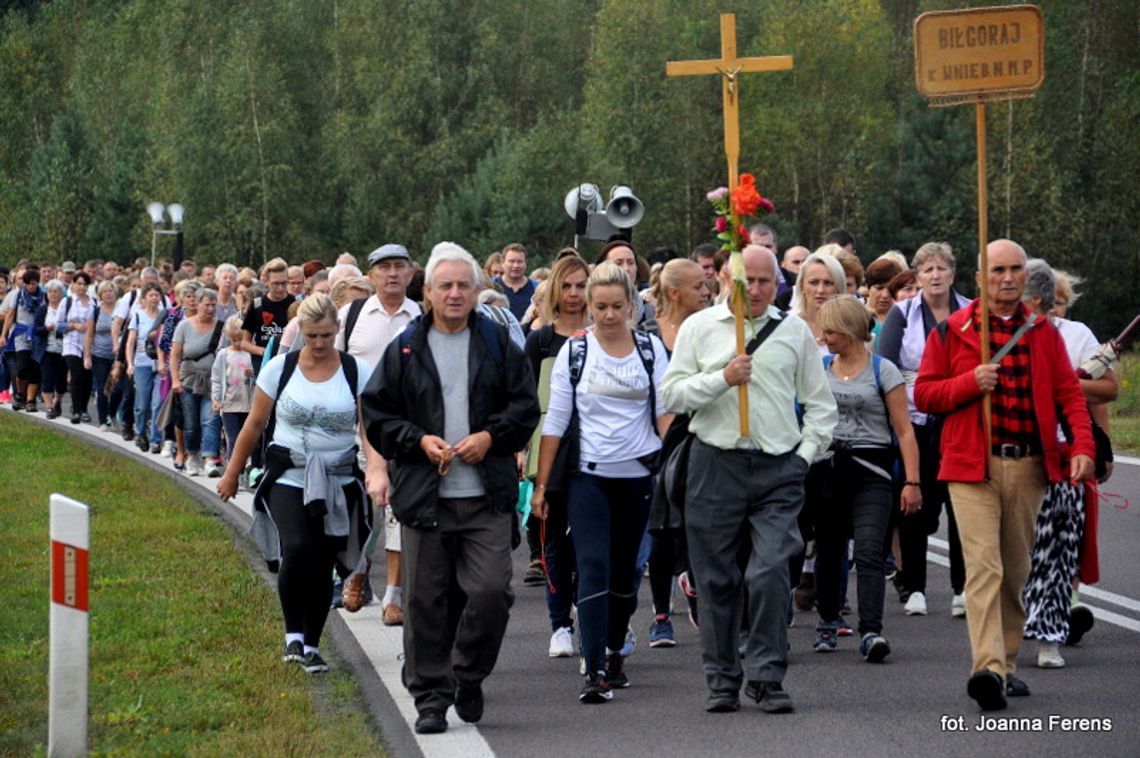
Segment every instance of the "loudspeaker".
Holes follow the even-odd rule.
[[[611,191],[611,198],[606,208],[605,214],[608,221],[619,229],[627,229],[636,226],[644,216],[644,204],[636,197],[628,186],[615,186]]]

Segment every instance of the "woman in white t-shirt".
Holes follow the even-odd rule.
[[[672,414],[665,414],[660,389],[669,359],[659,338],[629,329],[637,292],[632,281],[615,263],[599,263],[587,282],[587,304],[595,325],[590,331],[567,341],[560,350],[551,375],[550,401],[543,427],[532,510],[537,517],[546,519],[546,492],[559,448],[570,425],[573,412],[577,410],[579,461],[568,461],[567,510],[578,569],[578,620],[587,680],[578,698],[585,703],[601,703],[612,699],[612,689],[629,687],[620,652],[636,602],[637,554],[646,528],[653,491],[653,474],[643,463],[661,448],[660,436],[668,427]]]
[[[816,547],[815,579],[820,616],[814,650],[823,654],[838,649],[842,565],[847,559],[848,539],[854,539],[861,657],[868,662],[880,662],[890,653],[890,645],[882,635],[885,584],[883,550],[894,500],[893,469],[900,452],[905,476],[898,505],[904,515],[918,511],[922,502],[919,478],[919,454],[908,412],[905,381],[897,366],[869,352],[869,324],[865,307],[851,296],[841,296],[821,304],[816,319],[829,352],[826,376],[838,407],[838,420],[827,456],[810,467],[805,487],[807,500],[813,507]],[[899,451],[894,451],[892,435],[897,442]]]
[[[278,589],[285,622],[285,662],[300,662],[309,674],[329,670],[319,651],[319,643],[330,605],[333,567],[338,563],[360,577],[367,571],[363,548],[371,529],[370,509],[356,455],[359,396],[373,370],[366,361],[335,350],[334,343],[338,330],[337,310],[329,296],[320,294],[304,299],[297,314],[305,348],[272,358],[259,373],[252,408],[216,490],[223,501],[235,496],[240,472],[264,432],[270,441],[265,457],[266,471],[255,492],[253,534],[272,569],[279,564]],[[272,415],[275,423],[271,432],[265,431]]]

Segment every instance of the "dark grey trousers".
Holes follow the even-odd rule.
[[[787,666],[786,617],[789,599],[789,559],[803,548],[796,519],[802,507],[807,463],[793,452],[776,457],[757,451],[720,450],[694,439],[689,462],[685,514],[690,560],[697,588],[703,665],[710,690],[739,690],[743,680],[782,682]],[[748,638],[743,669],[737,652],[742,581],[748,594],[747,615],[743,622]],[[738,557],[743,545],[748,556],[743,574]]]
[[[404,616],[405,683],[419,711],[430,709],[446,710],[454,701],[456,684],[478,685],[490,674],[496,662],[514,598],[510,585],[512,573],[511,550],[511,514],[494,512],[487,498],[439,499],[437,507],[438,528],[431,530],[402,527],[402,551]]]

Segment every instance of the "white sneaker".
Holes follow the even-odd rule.
[[[966,607],[964,593],[954,594],[952,599],[951,612],[952,617],[966,617]]]
[[[551,634],[548,654],[550,658],[557,658],[572,657],[574,650],[571,627],[561,627]]]
[[[904,608],[904,613],[908,616],[923,616],[927,615],[927,603],[923,592],[913,592],[909,597]]]
[[[191,476],[200,476],[203,472],[203,462],[200,454],[191,454],[187,460],[187,473]]]
[[[1041,668],[1062,668],[1067,664],[1059,652],[1059,643],[1053,642],[1039,641],[1037,647],[1037,666]]]
[[[166,440],[163,445],[161,451],[162,457],[171,458],[173,457],[174,446],[174,442],[171,440]]]
[[[215,459],[211,458],[206,458],[204,467],[205,473],[208,478],[220,478],[222,475],[222,471]]]

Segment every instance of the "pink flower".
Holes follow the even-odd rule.
[[[714,202],[724,199],[728,194],[728,189],[725,187],[720,187],[707,193],[707,198],[710,202]]]
[[[715,222],[715,231],[718,233],[722,233],[728,231],[728,224],[727,219],[723,216],[717,216]]]
[[[759,207],[765,211],[766,213],[771,214],[775,212],[775,208],[773,203],[767,198],[761,197]]]

